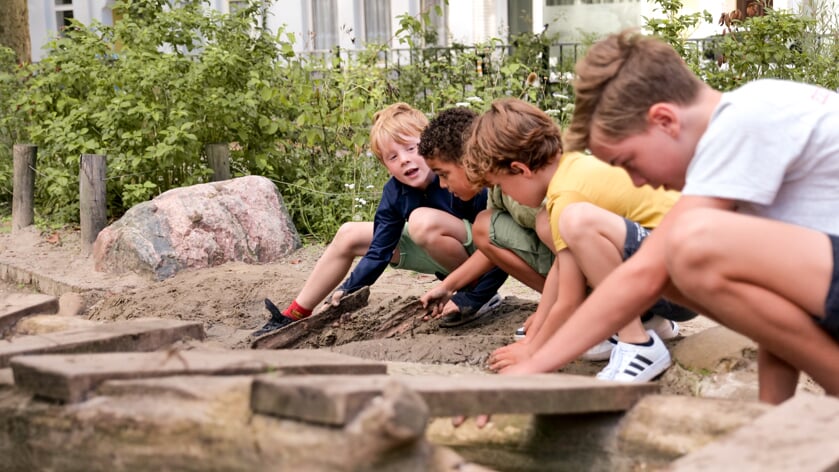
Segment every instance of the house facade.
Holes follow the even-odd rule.
[[[454,43],[472,44],[496,37],[525,32],[541,32],[546,24],[551,32],[558,32],[563,41],[578,41],[585,34],[602,35],[628,27],[641,26],[645,18],[658,15],[653,2],[646,0],[449,0],[447,5],[444,0],[274,0],[268,20],[268,27],[275,31],[282,25],[297,38],[295,49],[299,51],[322,51],[338,46],[345,49],[356,49],[366,42],[390,42],[391,47],[401,47],[395,35],[399,28],[399,16],[404,14],[417,15],[423,11],[429,11],[439,34],[440,46]],[[113,9],[114,0],[28,0],[33,61],[38,61],[44,54],[43,46],[72,18],[85,23],[95,20],[110,26],[115,20]],[[708,10],[716,18],[747,0],[685,0],[685,12]],[[210,0],[210,7],[228,13],[244,0]],[[720,32],[716,25],[705,25],[693,32],[693,37],[705,37]],[[793,8],[805,0],[775,0],[775,8]],[[436,16],[434,6],[442,8],[443,16]]]

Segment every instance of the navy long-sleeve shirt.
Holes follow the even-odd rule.
[[[485,188],[472,199],[464,202],[439,185],[439,178],[435,175],[433,181],[423,190],[408,186],[391,177],[384,186],[381,200],[374,216],[374,232],[372,241],[368,250],[347,279],[338,289],[351,293],[365,286],[372,285],[387,267],[399,242],[403,228],[411,213],[417,208],[426,207],[442,210],[459,218],[473,222],[478,213],[487,207],[487,193]]]

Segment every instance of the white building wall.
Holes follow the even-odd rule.
[[[49,39],[50,31],[55,31],[54,18],[51,25],[49,22],[50,17],[48,7],[49,5],[48,0],[30,0],[28,3],[28,8],[30,31],[31,55],[33,61],[37,62],[43,57],[44,53],[42,49]]]
[[[659,16],[652,1],[617,0],[611,4],[583,4],[577,0],[573,6],[545,6],[545,0],[533,0],[533,33],[541,33],[544,24],[550,24],[550,32],[559,32],[561,41],[576,41],[581,39],[584,33],[608,34],[625,28],[643,26],[645,16]],[[448,43],[454,41],[465,44],[483,42],[493,37],[505,37],[510,23],[507,17],[508,0],[450,0],[448,7]],[[268,27],[275,32],[283,25],[295,36],[295,49],[299,51],[313,48],[308,34],[311,29],[311,13],[309,0],[276,0],[268,16]],[[43,48],[57,30],[54,0],[28,0],[33,61],[43,58]],[[351,38],[363,38],[362,0],[336,0],[339,29],[338,36],[340,47],[350,49],[362,46],[359,39],[355,45]],[[723,12],[732,11],[737,0],[686,0],[684,12],[709,10],[715,23],[702,25],[689,35],[693,37],[706,37],[721,32],[716,21]],[[96,20],[108,25],[112,24],[111,9],[114,0],[73,0],[73,18],[86,23]],[[421,0],[390,0],[392,20],[391,33],[395,34],[399,27],[399,16],[403,14],[418,15]],[[797,11],[804,0],[775,0],[775,7]],[[212,7],[224,12],[229,11],[229,0],[210,0]],[[391,47],[402,47],[398,40],[394,37]],[[839,0],[832,2],[834,10],[839,12]]]

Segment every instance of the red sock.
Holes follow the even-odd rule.
[[[298,304],[296,300],[283,312],[283,315],[294,320],[299,320],[307,317],[312,314],[312,309],[307,309]]]

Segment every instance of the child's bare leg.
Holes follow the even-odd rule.
[[[589,203],[576,203],[564,208],[560,222],[560,232],[590,284],[595,287],[623,262],[623,250],[626,237],[626,223],[622,217]],[[649,340],[640,318],[636,318],[617,333],[621,341],[629,343],[643,343]]]
[[[468,236],[466,229],[462,220],[446,212],[426,207],[422,207],[412,211],[408,221],[408,231],[415,244],[423,249],[436,261],[441,265],[452,271],[465,261],[469,255],[463,245],[466,241]],[[440,315],[444,316],[458,309],[454,301],[448,300]]]
[[[778,404],[794,395],[800,374],[799,370],[789,364],[765,349],[759,348],[758,352],[759,380],[759,399],[764,402],[774,404]]]
[[[446,212],[426,207],[422,207],[412,211],[408,221],[408,230],[412,240],[442,266],[450,270],[454,270],[467,259],[469,255],[463,245],[468,237],[466,229],[462,220]]]
[[[515,253],[510,250],[493,245],[490,241],[490,226],[492,210],[484,210],[478,214],[472,226],[473,238],[476,247],[482,252],[497,266],[529,287],[541,293],[545,284],[545,277],[536,271]]]
[[[755,340],[763,351],[788,364],[789,368],[784,368],[765,355],[761,368],[766,364],[768,371],[760,378],[761,399],[778,403],[794,391],[790,385],[793,370],[804,370],[832,395],[839,395],[839,344],[814,322],[811,316],[823,317],[826,297],[833,270],[832,248],[828,237],[822,233],[793,225],[718,210],[696,209],[685,214],[676,222],[668,237],[668,270],[675,286],[687,297],[708,310],[707,314],[721,323]]]
[[[342,225],[318,261],[295,300],[302,306],[307,308],[312,309],[339,285],[348,272],[355,257],[362,256],[366,253],[371,243],[373,235],[373,222],[350,222]]]

